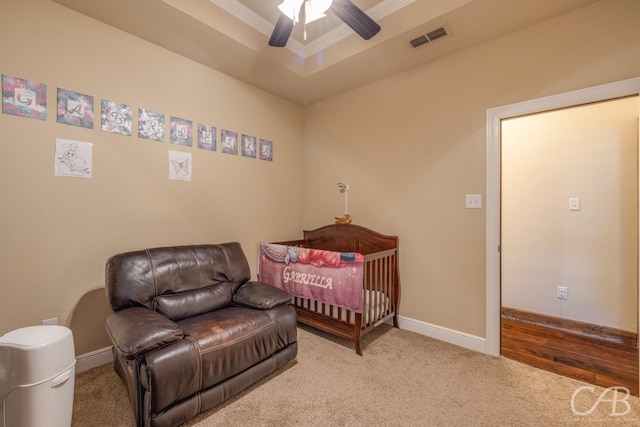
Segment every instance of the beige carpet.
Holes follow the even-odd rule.
[[[229,401],[189,421],[186,426],[471,426],[513,426],[640,425],[640,399],[619,394],[614,406],[613,391],[607,392],[600,403],[595,405],[604,388],[583,389],[578,391],[572,405],[572,397],[578,388],[591,385],[543,371],[506,359],[489,356],[409,332],[384,325],[365,337],[362,356],[357,356],[349,343],[303,327],[299,328],[299,353],[295,361]],[[78,374],[76,381],[73,426],[132,426],[133,418],[124,386],[109,364]]]

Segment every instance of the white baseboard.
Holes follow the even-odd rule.
[[[403,329],[446,342],[483,353],[487,353],[486,338],[480,337],[466,333],[406,317],[399,316],[399,327]]]
[[[76,356],[76,373],[83,372],[98,366],[113,362],[113,358],[112,347],[111,346],[80,355]]]

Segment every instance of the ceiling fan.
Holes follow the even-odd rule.
[[[269,46],[280,47],[285,47],[296,23],[301,22],[306,25],[308,23],[325,16],[324,12],[329,12],[334,14],[364,39],[368,40],[377,34],[381,28],[378,24],[354,4],[349,0],[284,0],[278,7],[281,12],[275,26],[269,41]]]

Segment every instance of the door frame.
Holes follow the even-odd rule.
[[[501,120],[530,114],[634,95],[640,95],[640,77],[630,79],[521,102],[493,108],[487,110],[486,135],[486,349],[485,353],[496,356],[500,356],[500,322],[501,300],[500,265],[500,244],[501,240],[500,227],[501,221],[500,164],[501,160],[500,145],[500,130]],[[639,293],[639,308],[640,306],[640,291]]]

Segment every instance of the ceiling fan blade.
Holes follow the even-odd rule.
[[[329,10],[336,15],[346,24],[364,39],[367,40],[373,37],[380,31],[381,27],[365,13],[349,0],[334,0]]]
[[[294,21],[282,14],[280,14],[273,31],[271,37],[269,41],[270,46],[278,47],[282,47],[286,46],[288,40],[293,30],[294,26]]]

